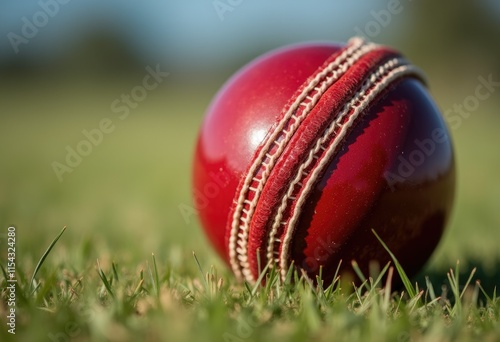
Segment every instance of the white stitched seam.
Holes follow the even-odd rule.
[[[293,194],[297,185],[302,186],[301,180],[307,177],[308,173],[304,171],[310,166],[315,159],[319,158],[318,152],[326,150],[325,142],[329,141],[336,128],[342,128],[341,122],[342,122],[349,112],[354,103],[359,103],[359,100],[367,90],[373,86],[371,80],[373,76],[380,77],[382,72],[387,72],[387,67],[392,65],[392,60],[377,69],[373,75],[364,82],[361,88],[348,103],[345,104],[335,120],[328,127],[323,134],[322,137],[317,140],[314,147],[309,152],[307,159],[300,165],[295,178],[291,182],[285,194],[282,198],[280,206],[277,211],[268,239],[267,256],[270,257],[274,254],[274,241],[280,225],[283,225],[283,215],[288,206],[288,202],[290,199],[294,200]]]
[[[247,198],[249,185],[253,180],[249,176],[253,175],[258,167],[262,167],[263,151],[267,152],[271,144],[274,143],[279,147],[274,156],[268,162],[269,168],[267,164],[262,174],[256,190],[250,189],[255,193],[250,205],[250,211],[246,218],[251,218],[253,214],[259,196],[277,158],[281,153],[292,135],[300,123],[300,119],[294,114],[299,106],[299,101],[303,101],[311,88],[314,89],[323,76],[342,66],[341,63],[345,63],[349,62],[348,57],[363,48],[367,49],[367,45],[363,46],[363,40],[355,40],[349,48],[345,51],[323,71],[315,77],[303,91],[286,113],[283,119],[273,133],[274,133],[267,141],[266,145],[261,150],[261,152],[252,165],[248,173],[243,186],[240,192],[232,223],[229,245],[230,260],[233,270],[239,279],[242,275],[240,268],[245,268],[246,264],[238,264],[237,259],[237,253],[247,253],[246,248],[250,219],[243,220],[244,224],[242,225],[238,223],[241,212],[241,201]],[[234,250],[238,230],[243,230],[244,236],[239,238],[242,239],[243,249]],[[291,131],[284,130],[283,128],[289,121],[291,117],[297,121],[291,125]],[[311,101],[303,108],[303,115],[307,114],[311,107]],[[285,137],[280,141],[276,140],[277,136],[282,132],[286,133]],[[244,275],[247,280],[251,281],[254,279],[247,271]]]
[[[296,204],[290,217],[288,228],[283,239],[279,261],[282,279],[284,279],[288,271],[289,264],[287,259],[292,236],[295,230],[302,206],[307,198],[315,183],[324,168],[330,161],[350,127],[363,110],[371,103],[373,99],[397,79],[405,75],[412,74],[419,74],[419,70],[413,66],[404,64],[404,59],[397,58],[390,61],[379,67],[365,82],[360,90],[353,99],[346,104],[338,118],[329,127],[326,136],[332,133],[348,112],[354,110],[347,122],[343,124],[340,132],[335,136],[334,140],[328,147],[319,163],[311,172],[311,176],[307,179],[303,189],[297,199]],[[287,203],[286,194],[282,201],[282,207],[280,207],[274,224],[272,231],[280,225],[275,223],[280,222]],[[312,156],[319,147],[317,143],[314,149],[307,159],[299,168],[304,170],[313,159]],[[301,178],[300,173],[292,182],[287,193],[287,195]],[[318,142],[325,140],[325,135]],[[274,254],[272,248],[270,253]],[[365,93],[369,90],[368,94]]]
[[[249,269],[248,258],[239,263],[238,254],[247,254],[247,245],[249,225],[260,194],[269,175],[277,159],[281,154],[291,137],[295,132],[303,119],[314,106],[325,90],[333,83],[353,64],[363,55],[377,47],[375,44],[366,44],[360,39],[350,40],[350,46],[314,78],[298,97],[288,110],[283,119],[278,125],[268,139],[250,168],[240,191],[232,220],[229,242],[229,256],[231,266],[237,277],[241,279],[242,275],[250,282],[255,281]],[[255,192],[248,209],[245,220],[241,220],[242,209],[248,197],[248,190]],[[279,147],[265,165],[264,158],[273,143]],[[316,91],[311,101],[300,109],[301,105],[311,91]],[[264,168],[260,179],[255,179],[255,173],[260,166]],[[283,129],[292,117],[296,121],[289,126],[289,131]],[[284,132],[284,139],[276,141],[277,136]],[[257,188],[249,188],[252,182],[257,182]],[[301,116],[296,116],[295,111],[302,109]],[[320,88],[317,84],[326,77]],[[237,244],[242,248],[236,249]],[[238,234],[241,230],[243,235]],[[332,76],[327,77],[331,72]]]

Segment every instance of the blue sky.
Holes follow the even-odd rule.
[[[356,33],[353,28],[362,26],[373,19],[369,11],[387,8],[387,2],[382,0],[361,2],[317,0],[313,2],[293,0],[222,0],[217,3],[236,4],[222,14],[216,11],[213,0],[188,1],[184,0],[105,0],[65,0],[68,4],[60,5],[58,10],[29,42],[19,46],[19,54],[14,58],[21,58],[33,63],[43,63],[56,57],[77,45],[89,34],[103,28],[110,32],[123,42],[139,58],[148,63],[168,59],[170,63],[187,66],[207,65],[218,66],[223,65],[232,59],[251,54],[260,46],[267,48],[309,40],[345,41]],[[24,16],[30,20],[42,9],[40,3],[49,3],[64,0],[12,0],[0,2],[0,61],[13,56],[14,52],[7,36],[11,32],[20,35]],[[400,32],[411,18],[411,10],[406,10],[396,16],[380,38]],[[484,0],[483,2],[500,13],[500,0]],[[411,0],[400,0],[401,7],[410,8]]]
[[[168,58],[178,63],[196,63],[202,61],[211,64],[224,64],[225,50],[232,56],[249,53],[258,44],[281,45],[308,40],[331,40],[344,41],[354,34],[353,24],[368,16],[375,3],[371,2],[364,5],[349,2],[315,1],[314,6],[308,1],[276,1],[244,0],[239,4],[224,12],[216,10],[212,0],[194,1],[156,1],[152,0],[136,1],[112,0],[105,1],[89,0],[85,1],[71,0],[66,4],[60,5],[59,9],[27,44],[19,44],[19,54],[21,58],[33,61],[51,59],[77,43],[85,36],[98,28],[106,28],[129,46],[141,59],[157,59]],[[0,6],[0,60],[14,53],[6,34],[13,32],[20,35],[23,24],[22,17],[30,19],[41,9],[40,0],[26,0],[3,2]],[[231,1],[223,0],[222,2],[230,5]],[[47,2],[56,0],[41,0]]]

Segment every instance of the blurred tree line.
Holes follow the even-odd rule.
[[[448,85],[466,84],[472,82],[479,75],[494,74],[500,80],[500,22],[497,11],[493,11],[487,0],[477,1],[448,1],[440,2],[400,0],[405,9],[401,15],[406,21],[405,34],[391,34],[397,42],[389,42],[403,51],[417,65],[422,67],[433,78],[431,83],[443,89]],[[97,29],[70,49],[62,49],[60,55],[54,60],[44,64],[34,63],[21,53],[17,55],[11,55],[0,64],[0,73],[4,82],[16,80],[23,76],[30,77],[43,69],[42,74],[77,72],[84,74],[134,75],[142,73],[145,65],[127,43],[127,38],[101,29]],[[203,78],[219,81],[221,74],[226,75],[236,67],[248,62],[239,55],[238,59],[227,64],[224,69],[208,66]],[[180,73],[188,73],[193,68],[187,67],[178,69]],[[162,63],[169,69],[169,57],[162,58]],[[264,47],[254,46],[255,51],[261,51]],[[387,30],[399,29],[389,25]],[[261,44],[266,45],[265,40],[261,40]],[[195,70],[200,75],[199,67]],[[192,80],[200,80],[193,76]],[[386,6],[379,3],[378,6]]]
[[[447,1],[441,2],[419,1],[414,3],[414,22],[409,39],[400,38],[407,54],[412,56],[411,60],[418,59],[423,65],[430,65],[436,68],[435,72],[445,78],[447,82],[461,82],[466,78],[474,78],[481,74],[490,74],[497,75],[496,79],[500,80],[500,16],[484,1]]]

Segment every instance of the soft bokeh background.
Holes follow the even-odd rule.
[[[190,206],[190,163],[198,127],[212,96],[232,73],[261,53],[288,44],[311,40],[344,41],[362,31],[372,41],[395,46],[426,72],[432,94],[444,112],[474,94],[480,76],[500,81],[500,7],[498,1],[432,2],[400,0],[399,13],[383,16],[389,5],[383,1],[356,3],[325,1],[180,1],[70,1],[51,8],[54,13],[33,37],[13,48],[13,34],[21,36],[25,18],[33,23],[33,16],[43,22],[42,7],[36,0],[1,1],[0,9],[0,231],[12,224],[18,228],[18,258],[36,260],[61,228],[67,224],[68,230],[51,257],[64,259],[71,255],[82,255],[81,266],[97,258],[139,262],[148,258],[153,251],[161,262],[179,266],[194,250],[205,265],[221,263],[202,235],[195,215],[182,215],[179,206]],[[444,271],[459,259],[466,267],[479,266],[482,283],[499,284],[500,196],[499,124],[500,86],[488,98],[453,130],[458,162],[458,190],[454,216],[442,243],[424,273],[445,276]],[[116,128],[70,173],[66,173],[60,183],[52,167],[53,162],[65,163],[67,145],[73,148],[84,138],[82,130],[96,129],[103,118],[109,118]],[[142,83],[147,66],[157,66],[170,74],[156,89],[150,91],[124,121],[111,108],[111,103]],[[4,259],[4,242],[0,240],[0,250]],[[196,268],[195,262],[179,267]]]

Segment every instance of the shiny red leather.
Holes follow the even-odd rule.
[[[350,260],[356,260],[365,272],[371,259],[384,264],[391,259],[370,230],[375,230],[398,258],[408,274],[415,274],[426,262],[439,242],[452,209],[455,181],[453,149],[443,118],[421,81],[410,77],[400,81],[385,92],[366,112],[344,142],[315,186],[301,214],[290,248],[290,259],[313,278],[322,266],[324,280],[331,281],[339,261],[343,259],[343,271],[350,271]],[[331,55],[339,52],[342,46],[330,44],[310,44],[281,49],[265,55],[252,62],[232,77],[219,92],[208,109],[197,142],[193,166],[193,193],[200,220],[208,238],[222,258],[228,262],[228,229],[237,189],[262,141],[276,122],[283,109],[301,86]],[[259,274],[256,251],[260,252],[260,266],[267,262],[265,254],[266,234],[265,224],[251,226],[248,247],[252,274]],[[259,222],[266,219],[267,204],[261,203],[258,213]],[[301,157],[300,143],[296,141],[288,154]],[[271,204],[273,200],[273,192],[265,192]],[[327,106],[326,96],[316,106]],[[286,169],[287,164],[283,162],[278,166]]]

